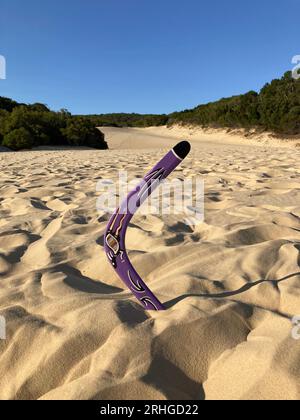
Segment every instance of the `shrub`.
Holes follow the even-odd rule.
[[[65,110],[58,112],[52,112],[47,107],[42,104],[35,104],[33,105],[23,105],[13,108],[11,112],[0,109],[0,143],[16,150],[24,148],[42,146],[86,146],[101,149],[108,149],[107,145],[104,139],[104,134],[98,130],[88,117],[75,117]]]
[[[107,149],[108,147],[106,141],[105,143],[104,134],[99,130],[87,119],[83,117],[74,117],[69,119],[68,117],[66,127],[61,130],[62,133],[68,144],[72,146],[82,146],[91,147],[99,149]]]
[[[32,136],[30,132],[24,128],[20,128],[12,131],[5,135],[2,142],[2,145],[16,151],[23,149],[28,149],[32,148],[33,145]]]
[[[9,114],[7,111],[3,110],[0,109],[0,145],[2,144],[4,131],[6,118],[10,115]]]

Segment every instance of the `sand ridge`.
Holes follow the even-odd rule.
[[[141,132],[135,137],[135,130],[125,130],[121,137],[114,135],[115,149],[110,151],[78,150],[50,150],[0,154],[0,312],[7,320],[7,340],[0,340],[0,399],[283,399],[300,399],[299,370],[300,343],[291,337],[291,318],[299,313],[300,279],[299,261],[300,241],[300,153],[297,149],[207,142],[195,143],[191,154],[178,170],[188,176],[201,175],[205,180],[205,222],[193,228],[180,224],[176,216],[165,217],[136,215],[129,228],[127,246],[134,265],[145,280],[169,309],[163,313],[145,312],[119,280],[109,264],[103,251],[103,237],[109,215],[96,212],[96,182],[102,178],[117,179],[117,170],[127,169],[133,177],[142,176],[176,140],[172,136],[163,142],[153,134],[146,136],[144,149],[141,143]],[[128,149],[124,149],[126,135],[130,142]]]

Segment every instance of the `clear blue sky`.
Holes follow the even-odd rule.
[[[68,108],[72,113],[94,113],[117,112],[164,113],[192,107],[202,103],[260,88],[267,82],[293,67],[291,61],[293,56],[300,53],[299,32],[300,0],[72,0],[1,0],[0,21],[0,54],[7,57],[7,81],[0,80],[0,96],[7,96],[26,103],[41,102],[48,104],[52,109]]]

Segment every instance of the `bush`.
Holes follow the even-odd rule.
[[[108,147],[106,141],[105,143],[104,134],[93,125],[89,120],[82,117],[74,117],[69,119],[68,117],[66,127],[61,130],[62,133],[68,144],[72,146],[82,146],[91,147],[99,149],[107,149]]]
[[[0,109],[0,145],[2,144],[4,131],[5,126],[5,122],[9,114],[7,111],[3,110]]]
[[[32,110],[29,106],[21,106],[16,108],[6,117],[1,129],[4,136],[12,131],[23,128],[30,132],[33,146],[54,145],[60,145],[63,143],[60,129],[64,126],[64,121],[60,119],[59,115],[53,112]]]
[[[74,117],[65,110],[58,112],[51,112],[48,108],[41,104],[28,105],[30,106],[22,105],[14,108],[11,112],[0,110],[0,143],[16,150],[24,148],[42,146],[83,146],[92,147],[100,149],[108,149],[107,145],[104,139],[104,134],[99,131],[88,118]]]
[[[12,131],[5,135],[2,142],[2,145],[16,151],[23,149],[28,149],[32,148],[33,144],[32,137],[30,132],[24,128],[20,128]]]

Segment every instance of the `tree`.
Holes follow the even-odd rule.
[[[2,110],[0,108],[0,145],[2,144],[4,132],[5,132],[5,121],[6,119],[9,115],[8,111]]]
[[[39,103],[34,103],[36,104],[28,105],[28,109],[33,111],[44,112],[50,112],[50,110],[45,104]]]
[[[15,130],[14,130],[5,135],[3,139],[2,145],[16,151],[23,149],[28,149],[32,148],[33,144],[32,137],[30,132],[24,128],[20,128]]]
[[[104,134],[99,130],[88,120],[83,117],[74,117],[69,119],[68,117],[66,127],[61,130],[62,133],[69,145],[76,146],[81,146],[92,147],[100,149],[106,149],[108,148],[107,144],[104,139]]]
[[[5,110],[9,112],[10,112],[16,107],[20,105],[16,102],[8,98],[2,97],[0,97],[0,110]]]

